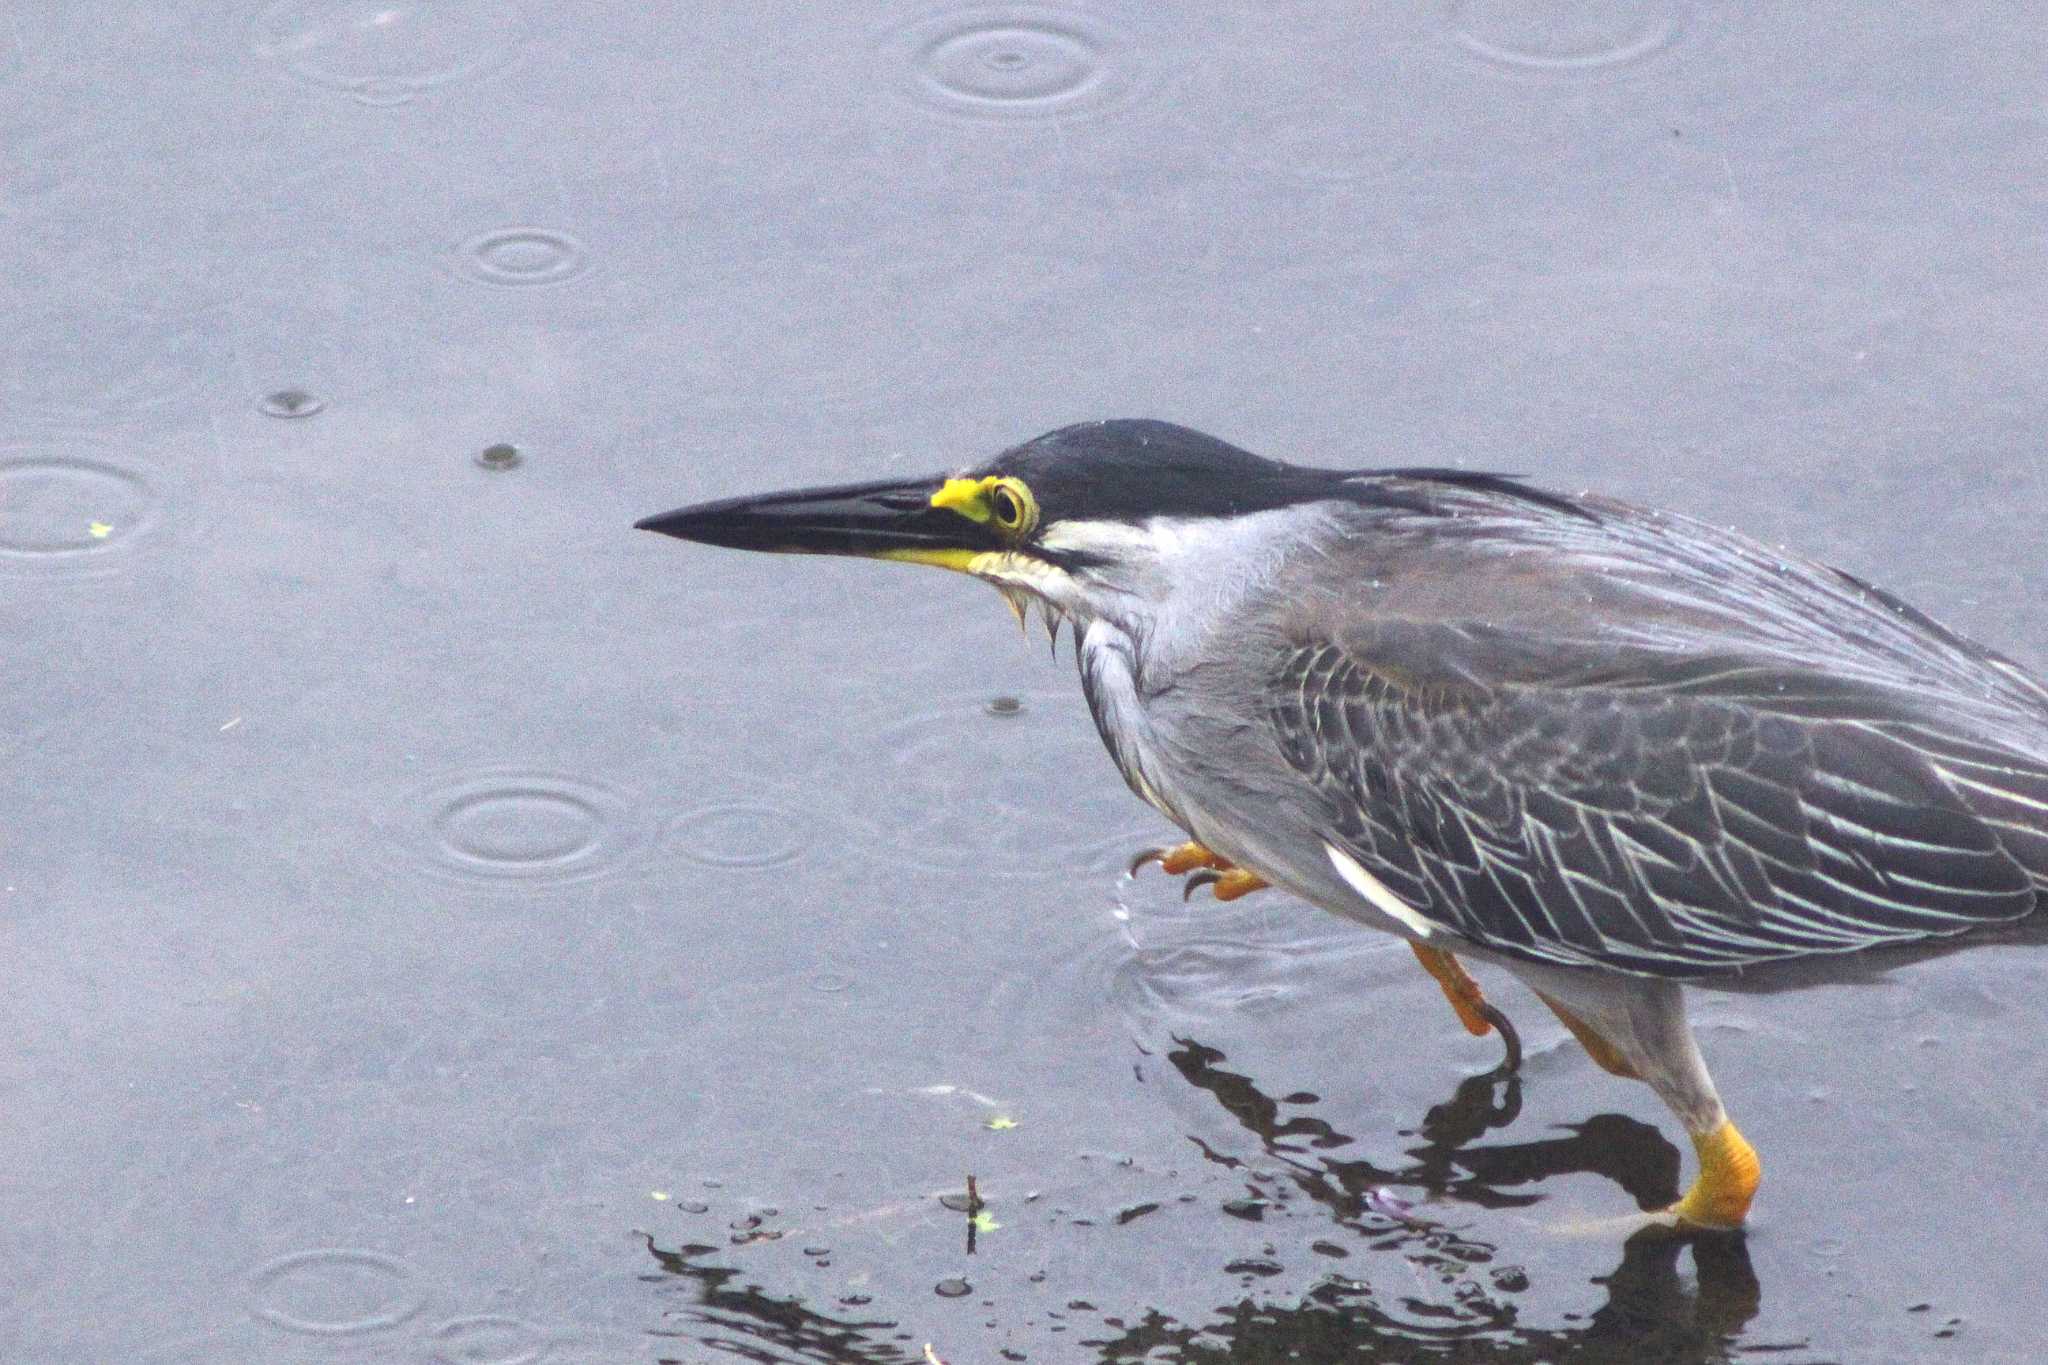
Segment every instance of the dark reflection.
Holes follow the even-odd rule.
[[[1379,1186],[1405,1187],[1485,1208],[1519,1207],[1534,1203],[1542,1196],[1501,1188],[1534,1185],[1565,1173],[1588,1172],[1612,1179],[1647,1209],[1669,1204],[1678,1197],[1679,1152],[1656,1128],[1620,1115],[1601,1115],[1568,1128],[1569,1136],[1479,1148],[1469,1146],[1492,1131],[1509,1126],[1521,1112],[1521,1081],[1516,1073],[1496,1071],[1464,1079],[1449,1100],[1430,1108],[1416,1134],[1423,1143],[1409,1150],[1410,1165],[1386,1170],[1364,1161],[1302,1162],[1303,1147],[1326,1149],[1347,1145],[1353,1140],[1317,1117],[1299,1116],[1281,1121],[1278,1103],[1263,1095],[1248,1077],[1217,1067],[1224,1054],[1194,1041],[1176,1038],[1177,1048],[1167,1058],[1191,1084],[1214,1095],[1223,1108],[1260,1141],[1268,1153],[1286,1164],[1304,1193],[1332,1208],[1342,1220],[1357,1217],[1366,1191]]]
[[[1570,1329],[1520,1326],[1514,1306],[1496,1293],[1457,1294],[1455,1306],[1379,1294],[1363,1282],[1332,1280],[1318,1287],[1297,1307],[1243,1301],[1222,1307],[1207,1324],[1187,1325],[1155,1313],[1113,1339],[1088,1342],[1102,1362],[1171,1361],[1207,1365],[1262,1365],[1286,1361],[1522,1363],[1621,1362],[1673,1365],[1730,1360],[1736,1336],[1758,1310],[1758,1286],[1740,1241],[1697,1241],[1645,1232],[1624,1243],[1622,1263],[1606,1279],[1608,1302]],[[1698,1285],[1688,1288],[1679,1272],[1679,1259],[1690,1244]]]
[[[894,1365],[917,1358],[906,1347],[886,1339],[895,1323],[838,1319],[818,1313],[796,1299],[772,1295],[756,1284],[735,1284],[741,1271],[705,1260],[723,1249],[703,1244],[686,1244],[672,1250],[661,1249],[643,1232],[646,1247],[663,1271],[695,1285],[698,1302],[669,1315],[670,1323],[649,1335],[689,1343],[692,1348],[675,1356],[656,1356],[661,1365],[691,1365],[702,1357],[694,1348],[703,1345],[736,1359],[769,1362],[816,1362],[820,1365]]]
[[[1467,1079],[1422,1118],[1406,1163],[1394,1169],[1328,1155],[1353,1140],[1318,1116],[1283,1112],[1317,1100],[1308,1094],[1273,1100],[1248,1077],[1224,1068],[1225,1054],[1193,1040],[1178,1039],[1169,1059],[1191,1085],[1209,1094],[1259,1142],[1283,1178],[1253,1177],[1260,1197],[1223,1213],[1259,1217],[1251,1208],[1308,1199],[1357,1245],[1405,1260],[1411,1272],[1387,1276],[1382,1259],[1350,1261],[1374,1279],[1328,1273],[1307,1295],[1283,1304],[1262,1301],[1241,1288],[1202,1322],[1184,1322],[1160,1312],[1103,1320],[1099,1335],[1059,1336],[1007,1356],[956,1341],[947,1359],[1074,1360],[1083,1348],[1096,1361],[1259,1365],[1263,1362],[1712,1362],[1730,1359],[1762,1302],[1760,1287],[1741,1238],[1684,1236],[1649,1228],[1624,1240],[1616,1269],[1594,1280],[1605,1300],[1561,1325],[1524,1325],[1516,1299],[1531,1285],[1528,1270],[1497,1261],[1497,1247],[1438,1222],[1444,1207],[1510,1208],[1534,1203],[1538,1183],[1566,1173],[1594,1173],[1614,1181],[1647,1209],[1678,1196],[1679,1153],[1656,1129],[1620,1115],[1600,1115],[1553,1135],[1519,1143],[1483,1141],[1513,1123],[1522,1108],[1519,1077],[1499,1072]],[[840,1320],[735,1280],[739,1271],[709,1261],[720,1249],[703,1245],[663,1251],[648,1244],[665,1273],[693,1281],[699,1302],[676,1313],[693,1327],[666,1333],[749,1360],[848,1363],[917,1361],[924,1357],[893,1322]],[[1804,1343],[1739,1343],[1743,1352],[1800,1350]],[[1209,1160],[1236,1169],[1245,1163],[1196,1142]],[[1219,1281],[1237,1280],[1240,1269],[1217,1265]],[[1433,1298],[1415,1293],[1418,1283],[1444,1286]],[[1418,1202],[1405,1214],[1393,1191]]]
[[[1190,1327],[1156,1315],[1100,1346],[1100,1360],[1265,1361],[1337,1358],[1360,1361],[1713,1361],[1726,1359],[1735,1339],[1760,1309],[1761,1291],[1741,1238],[1683,1236],[1648,1228],[1625,1241],[1620,1266],[1603,1279],[1607,1300],[1573,1328],[1523,1327],[1512,1300],[1527,1278],[1512,1266],[1481,1276],[1497,1249],[1444,1227],[1412,1224],[1376,1211],[1373,1191],[1400,1188],[1484,1208],[1527,1206],[1541,1196],[1514,1191],[1568,1173],[1594,1173],[1616,1182],[1647,1210],[1677,1198],[1680,1154],[1655,1128],[1621,1115],[1598,1115],[1557,1137],[1477,1147],[1471,1145],[1513,1122],[1521,1110],[1521,1081],[1515,1072],[1498,1071],[1468,1078],[1425,1115],[1406,1166],[1389,1170],[1366,1161],[1317,1159],[1310,1154],[1352,1141],[1320,1119],[1299,1114],[1282,1120],[1280,1107],[1248,1077],[1220,1067],[1224,1053],[1179,1037],[1169,1059],[1190,1084],[1208,1092],[1286,1169],[1293,1186],[1378,1250],[1397,1250],[1453,1288],[1450,1304],[1407,1297],[1388,1302],[1367,1283],[1332,1278],[1295,1308],[1240,1302],[1209,1323]],[[1690,1249],[1695,1273],[1691,1284],[1680,1272],[1681,1255]],[[1205,1149],[1211,1160],[1239,1164]]]

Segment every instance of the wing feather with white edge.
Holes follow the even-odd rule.
[[[1313,641],[1290,653],[1271,685],[1269,719],[1284,758],[1320,792],[1334,862],[1349,858],[1412,912],[1411,922],[1519,958],[1677,978],[1704,975],[1787,958],[1944,936],[2027,915],[2048,885],[2048,765],[1990,742],[1958,737],[1917,711],[1909,694],[1780,667],[1703,659],[1488,688],[1439,665],[1474,644],[1471,632],[1404,623],[1358,646]]]

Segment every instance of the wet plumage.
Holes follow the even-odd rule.
[[[704,503],[639,523],[672,536],[743,548],[859,555],[965,571],[1073,631],[1083,693],[1106,748],[1131,789],[1190,837],[1144,857],[1230,898],[1270,884],[1408,942],[1471,1032],[1515,1032],[1457,959],[1489,960],[1521,979],[1607,1072],[1648,1083],[1688,1128],[1701,1174],[1662,1218],[1692,1228],[1739,1228],[1761,1177],[1756,1155],[1729,1119],[1688,1028],[1680,982],[1769,989],[1835,979],[1877,947],[1932,951],[2034,916],[2048,887],[2048,690],[2023,669],[1854,576],[1683,517],[1458,469],[1323,470],[1272,461],[1167,422],[1113,420],[1057,429],[955,475]]]
[[[1689,520],[1588,498],[1585,517],[1463,489],[1444,493],[1430,512],[1388,514],[1370,534],[1347,534],[1354,595],[1274,610],[1296,642],[1271,681],[1270,723],[1284,758],[1322,793],[1332,834],[1401,897],[1450,932],[1510,957],[1687,978],[1794,956],[1948,935],[2029,914],[2048,877],[2048,694],[2015,666],[1855,578]]]

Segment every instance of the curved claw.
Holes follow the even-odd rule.
[[[1482,1000],[1477,1004],[1478,1012],[1500,1035],[1505,1046],[1505,1058],[1495,1070],[1495,1074],[1504,1075],[1516,1073],[1522,1063],[1523,1049],[1517,1032],[1507,1015],[1489,1002]]]
[[[1136,877],[1142,868],[1149,863],[1163,864],[1172,848],[1163,845],[1140,851],[1128,865],[1126,876]]]
[[[1215,884],[1222,880],[1222,873],[1214,869],[1204,868],[1192,872],[1186,875],[1183,887],[1183,902],[1190,900],[1195,890],[1201,887]]]

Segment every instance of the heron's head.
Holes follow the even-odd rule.
[[[1195,431],[1165,422],[1132,419],[1085,423],[1055,430],[955,474],[774,493],[702,504],[643,519],[638,528],[714,545],[763,551],[845,555],[937,566],[969,574],[995,585],[1020,614],[1028,603],[1045,607],[1050,622],[1063,617],[1079,622],[1146,609],[1205,568],[1213,569],[1226,540],[1257,541],[1228,534],[1248,518],[1343,496],[1352,473],[1300,467],[1262,458]]]

